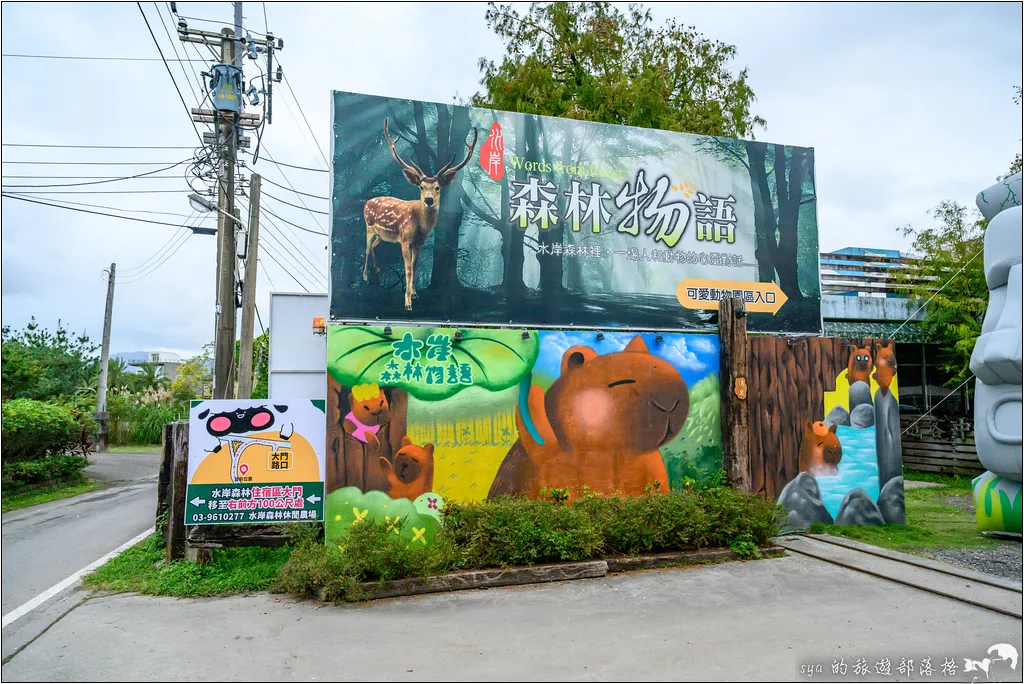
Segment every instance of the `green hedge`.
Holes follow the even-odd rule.
[[[469,504],[448,504],[443,514],[444,525],[429,546],[412,545],[395,533],[393,522],[377,521],[354,526],[342,537],[325,544],[308,542],[297,547],[279,573],[276,590],[312,596],[324,588],[326,598],[351,600],[362,597],[361,582],[440,574],[457,569],[477,569],[605,558],[610,556],[729,547],[744,556],[755,555],[757,547],[767,545],[779,529],[783,514],[776,503],[721,486],[705,490],[620,498],[586,495],[570,503],[509,497]]]
[[[54,484],[73,484],[85,481],[82,471],[89,463],[85,457],[77,455],[59,455],[33,460],[16,461],[3,464],[2,477],[2,484],[6,494],[13,490],[14,491]]]
[[[83,425],[69,408],[45,402],[28,399],[17,399],[2,403],[2,459],[4,463],[35,459],[72,452],[80,443]]]

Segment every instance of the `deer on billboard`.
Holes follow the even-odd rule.
[[[420,250],[437,223],[440,204],[441,188],[453,182],[458,171],[466,165],[472,156],[477,140],[477,132],[474,127],[472,143],[466,143],[468,151],[463,161],[453,167],[456,155],[432,176],[426,174],[413,163],[403,160],[395,149],[395,141],[390,138],[387,118],[384,119],[384,132],[392,156],[401,167],[406,181],[420,190],[420,200],[403,200],[393,197],[378,197],[368,200],[364,207],[364,218],[366,225],[366,251],[363,276],[364,281],[369,282],[369,264],[372,255],[375,272],[379,272],[375,252],[376,247],[383,241],[400,244],[405,272],[405,309],[412,310],[412,298],[416,296],[415,285],[415,267]]]

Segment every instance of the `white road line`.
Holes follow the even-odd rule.
[[[155,532],[155,527],[150,527],[149,529],[50,588],[3,616],[0,628],[4,628],[25,615],[68,588],[74,585],[84,576],[131,547],[148,537]]]

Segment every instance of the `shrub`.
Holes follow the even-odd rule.
[[[85,457],[78,455],[58,455],[32,460],[23,460],[4,463],[2,474],[2,484],[5,490],[12,489],[16,490],[47,485],[54,483],[69,484],[83,482],[85,478],[81,472],[89,463]]]
[[[17,399],[2,403],[2,459],[4,463],[15,461],[36,459],[70,452],[79,444],[82,426],[70,409],[57,405],[29,399]]]
[[[155,444],[161,442],[163,425],[176,420],[176,413],[172,407],[161,403],[146,403],[135,396],[115,394],[108,398],[109,426],[109,442],[114,445]]]
[[[412,546],[395,534],[395,525],[387,522],[368,521],[353,527],[342,540],[333,540],[327,545],[309,540],[299,543],[280,570],[272,590],[314,596],[322,589],[325,600],[357,600],[366,596],[361,584],[366,581],[387,581],[407,577],[443,574],[461,566],[458,553],[450,541],[438,537],[428,546]]]
[[[611,555],[694,550],[707,547],[731,548],[744,558],[757,557],[757,547],[767,545],[780,527],[783,513],[777,505],[753,495],[722,487],[620,498],[587,494],[566,504],[559,497],[536,500],[508,497],[466,504],[448,503],[443,513],[444,525],[429,546],[412,545],[396,535],[394,525],[372,521],[354,526],[343,536],[325,545],[316,542],[315,532],[310,532],[278,574],[277,590],[312,596],[323,588],[324,598],[353,600],[363,597],[361,582],[440,574],[457,568],[476,569],[595,559]]]

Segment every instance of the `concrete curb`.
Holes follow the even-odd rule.
[[[364,582],[362,586],[368,600],[437,593],[603,577],[615,573],[672,566],[689,565],[724,560],[741,560],[739,555],[728,549],[705,549],[689,552],[677,552],[630,557],[616,557],[595,561],[549,564],[525,567],[502,568],[455,572],[440,576],[407,578],[384,583]],[[759,547],[759,552],[767,558],[786,554],[785,549],[780,546]],[[316,592],[321,601],[327,601],[323,587]]]

